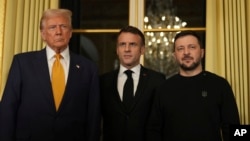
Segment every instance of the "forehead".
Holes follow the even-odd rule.
[[[141,39],[139,35],[128,32],[124,32],[120,34],[118,38],[118,42],[140,42]]]
[[[195,36],[189,35],[184,36],[180,37],[175,41],[176,45],[181,44],[189,43],[190,45],[190,43],[194,44],[198,44],[198,40]]]

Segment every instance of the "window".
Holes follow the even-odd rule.
[[[163,73],[167,76],[177,72],[178,71],[178,67],[172,54],[174,38],[177,32],[184,28],[185,30],[190,29],[194,30],[194,29],[199,31],[199,33],[203,40],[203,44],[205,44],[205,33],[204,29],[205,25],[205,0],[187,0],[189,1],[181,0],[147,0],[145,5],[144,32],[147,44],[146,45],[146,50],[144,60],[144,64],[145,66]]]
[[[170,52],[172,48],[171,44],[171,40],[178,31],[186,29],[197,30],[202,37],[205,46],[205,38],[206,8],[206,0],[130,0],[76,0],[72,1],[64,0],[60,0],[60,8],[67,8],[73,11],[73,24],[74,32],[70,44],[71,50],[75,52],[86,56],[98,64],[101,73],[103,73],[117,68],[119,64],[116,54],[116,35],[120,28],[131,23],[138,23],[140,17],[148,17],[152,28],[149,28],[149,22],[139,23],[144,26],[142,28],[147,40],[146,52],[144,56],[143,63],[146,67],[162,72],[168,75],[176,71],[176,66]],[[145,10],[132,13],[133,8]],[[182,28],[178,28],[177,23],[181,26],[183,22],[187,23]],[[161,42],[164,41],[164,37],[169,40],[168,44]],[[160,21],[163,17],[161,16],[165,16],[165,21],[161,23]],[[157,43],[157,38],[160,42],[161,43]],[[141,7],[144,2],[144,8]],[[150,42],[154,39],[156,42]],[[139,17],[138,19],[133,17]]]

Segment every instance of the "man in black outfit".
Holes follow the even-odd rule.
[[[174,55],[178,64],[180,65],[179,73],[167,79],[167,81],[157,90],[147,128],[147,140],[150,141],[223,141],[229,141],[229,126],[232,124],[239,124],[239,117],[236,103],[233,92],[230,85],[224,78],[202,69],[201,61],[204,55],[204,48],[202,48],[200,38],[194,31],[183,31],[176,35],[174,43]]]
[[[103,141],[145,141],[145,125],[151,108],[153,97],[155,92],[155,88],[165,81],[165,76],[162,74],[146,68],[140,65],[140,56],[144,54],[145,46],[145,39],[143,34],[140,30],[132,26],[128,26],[121,29],[118,35],[117,42],[117,46],[116,51],[120,61],[119,69],[106,73],[101,76],[101,103],[103,119]]]

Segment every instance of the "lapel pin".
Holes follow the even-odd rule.
[[[207,97],[207,91],[204,91],[203,89],[202,93],[202,97],[205,97],[203,98]]]
[[[75,66],[79,69],[81,67],[78,65]]]

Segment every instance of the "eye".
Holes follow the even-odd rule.
[[[134,47],[138,46],[138,44],[134,42],[133,42],[129,44],[130,47]]]
[[[125,47],[126,45],[126,43],[122,42],[120,43],[118,43],[118,47]]]
[[[56,25],[51,25],[53,26],[49,26],[48,29],[51,30],[55,30],[56,29]]]
[[[65,25],[64,25],[59,26],[63,29],[68,29],[69,26]]]
[[[180,46],[176,48],[177,51],[181,51],[185,48],[182,46]]]
[[[194,45],[190,45],[189,48],[192,49],[196,49],[196,46]]]

